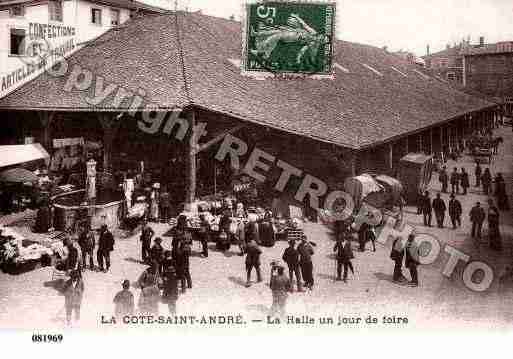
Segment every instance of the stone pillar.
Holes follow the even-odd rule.
[[[97,116],[102,126],[104,134],[103,139],[103,150],[104,154],[103,159],[103,172],[110,172],[112,169],[112,162],[113,142],[117,134],[119,127],[120,120],[118,120],[110,114],[106,113],[101,113]]]
[[[96,197],[96,161],[93,159],[91,159],[86,163],[87,167],[86,192],[86,198],[88,202],[93,201]]]
[[[189,127],[191,130],[191,134],[187,142],[186,169],[186,204],[190,207],[196,198],[197,182],[197,157],[196,159],[197,142],[194,129],[196,125],[196,113],[193,109],[187,114],[187,118],[189,122]]]

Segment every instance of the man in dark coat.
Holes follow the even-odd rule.
[[[433,208],[437,222],[437,224],[439,228],[443,228],[444,225],[445,213],[447,209],[445,203],[441,197],[440,193],[438,193],[436,198],[433,201]]]
[[[245,262],[247,278],[246,287],[251,287],[251,272],[254,267],[257,274],[257,282],[261,282],[262,280],[260,266],[260,256],[262,252],[255,240],[252,240],[248,243],[246,251],[247,253]]]
[[[181,241],[179,247],[175,249],[175,254],[174,256],[176,265],[176,269],[177,275],[181,282],[182,293],[186,293],[186,284],[188,289],[192,289],[192,280],[190,272],[190,263],[191,247],[188,241],[183,240],[185,241]]]
[[[452,193],[458,194],[459,192],[460,175],[457,170],[457,168],[454,168],[452,174],[451,172],[450,180],[452,188]]]
[[[203,214],[201,214],[199,218],[200,218],[200,226],[199,230],[198,235],[199,240],[202,246],[202,256],[206,258],[208,257],[209,253],[208,248],[208,244],[210,236],[210,225]]]
[[[337,281],[344,280],[342,281],[347,282],[348,269],[350,269],[354,276],[354,269],[351,261],[354,257],[352,250],[350,241],[347,238],[347,236],[342,236],[338,238],[333,250],[335,254],[337,262]],[[343,279],[342,277],[342,266],[344,269]]]
[[[476,179],[476,183],[475,187],[480,187],[481,185],[482,168],[481,167],[479,163],[479,162],[476,161],[475,174]]]
[[[402,282],[407,281],[403,274],[402,269],[403,262],[405,250],[404,246],[403,248],[402,238],[399,237],[394,240],[390,256],[394,263],[393,282]]]
[[[446,166],[443,166],[439,173],[439,180],[442,186],[442,192],[445,193],[447,192],[449,178],[446,170]]]
[[[418,278],[418,270],[417,268],[420,263],[419,249],[417,245],[414,240],[415,240],[415,236],[413,234],[409,234],[405,249],[405,266],[410,270],[411,280],[408,284],[415,287],[419,285]]]
[[[461,168],[460,180],[461,186],[463,189],[463,195],[466,195],[467,193],[468,188],[470,187],[470,183],[469,176],[465,169],[466,168]]]
[[[453,225],[453,229],[457,229],[456,228],[461,226],[462,205],[461,204],[459,200],[457,200],[454,194],[451,194],[449,204],[449,215],[451,219]]]
[[[145,219],[141,233],[140,240],[142,244],[141,252],[142,260],[143,262],[148,263],[150,258],[150,254],[151,242],[153,236],[155,232],[154,231],[149,225]]]
[[[94,270],[93,253],[95,245],[95,238],[94,233],[88,226],[84,226],[80,234],[78,239],[78,243],[81,249],[82,255],[82,261],[84,269],[85,269],[87,261],[87,257],[89,257],[90,270]]]
[[[115,241],[113,236],[105,223],[100,230],[100,234],[98,244],[97,258],[100,269],[100,271],[104,271],[107,272],[110,268],[111,263],[110,260],[110,254],[113,250]],[[106,266],[104,270],[104,259]]]
[[[482,226],[486,216],[485,212],[481,206],[480,207],[480,202],[477,202],[475,206],[471,209],[470,214],[470,220],[472,224],[472,229],[471,234],[472,238],[481,238],[481,234]]]
[[[424,221],[424,225],[427,226],[431,227],[432,215],[432,206],[430,197],[428,191],[426,191],[422,202],[422,212]]]
[[[165,258],[162,265],[163,287],[162,302],[168,304],[169,311],[171,315],[176,315],[176,305],[178,298],[178,280],[176,270],[173,259],[171,257],[171,252],[166,250],[165,254]]]
[[[70,271],[77,270],[78,273],[79,271],[78,264],[79,258],[79,254],[77,249],[73,244],[72,240],[70,238],[66,238],[64,241],[64,245],[65,245],[68,251],[68,255],[66,258],[66,262],[65,264],[66,270]]]
[[[497,173],[495,180],[495,195],[499,209],[503,211],[509,211],[510,207],[508,196],[506,190],[506,185],[503,177],[501,173]]]
[[[487,195],[489,194],[491,186],[492,181],[492,177],[489,168],[486,168],[484,171],[483,175],[481,176],[481,180],[484,194]]]
[[[501,239],[499,223],[500,219],[500,213],[498,208],[494,204],[493,200],[491,199],[487,202],[489,203],[488,214],[489,243],[492,250],[501,251],[502,249],[502,243]]]
[[[303,236],[301,242],[298,247],[298,250],[300,257],[299,261],[302,274],[302,276],[305,282],[305,286],[311,290],[313,289],[314,282],[313,271],[313,265],[311,257],[314,253],[314,251],[311,245],[308,241],[306,236]]]
[[[289,270],[289,277],[292,284],[294,274],[297,281],[297,288],[298,292],[303,292],[301,274],[299,264],[299,253],[295,247],[295,240],[289,240],[289,247],[285,249],[284,253],[282,258],[287,265]],[[293,291],[293,287],[291,284],[291,291]]]
[[[164,258],[164,249],[162,246],[162,239],[159,237],[157,237],[154,242],[154,244],[150,250],[150,258],[152,263],[155,264],[160,275],[161,271],[162,262]]]
[[[270,316],[275,316],[277,313],[280,317],[284,317],[286,313],[285,308],[289,290],[291,286],[291,282],[284,273],[284,269],[281,265],[272,269],[270,285],[271,291],[272,289],[273,302],[271,307]]]

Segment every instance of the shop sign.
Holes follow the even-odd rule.
[[[335,37],[335,3],[321,2],[270,2],[266,1],[246,5],[245,19],[244,24],[245,28],[244,41],[243,72],[266,72],[288,74],[332,75],[332,66],[333,44]]]

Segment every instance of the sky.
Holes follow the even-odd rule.
[[[470,37],[472,43],[479,43],[479,36],[484,36],[487,43],[513,40],[513,1],[508,0],[380,0],[337,0],[337,37],[342,40],[367,44],[379,47],[387,46],[390,51],[404,50],[413,52],[419,56],[426,55],[426,45],[430,45],[431,53],[445,49],[447,44],[458,43],[464,38]],[[227,18],[232,14],[239,20],[242,13],[243,1],[239,0],[178,0],[179,8],[194,11],[201,10],[206,14]],[[173,9],[175,0],[144,0],[142,1]]]

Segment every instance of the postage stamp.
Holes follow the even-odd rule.
[[[246,5],[245,37],[243,53],[243,70],[247,72],[260,72],[327,75],[331,74],[335,20],[335,3],[309,2],[258,2]]]

